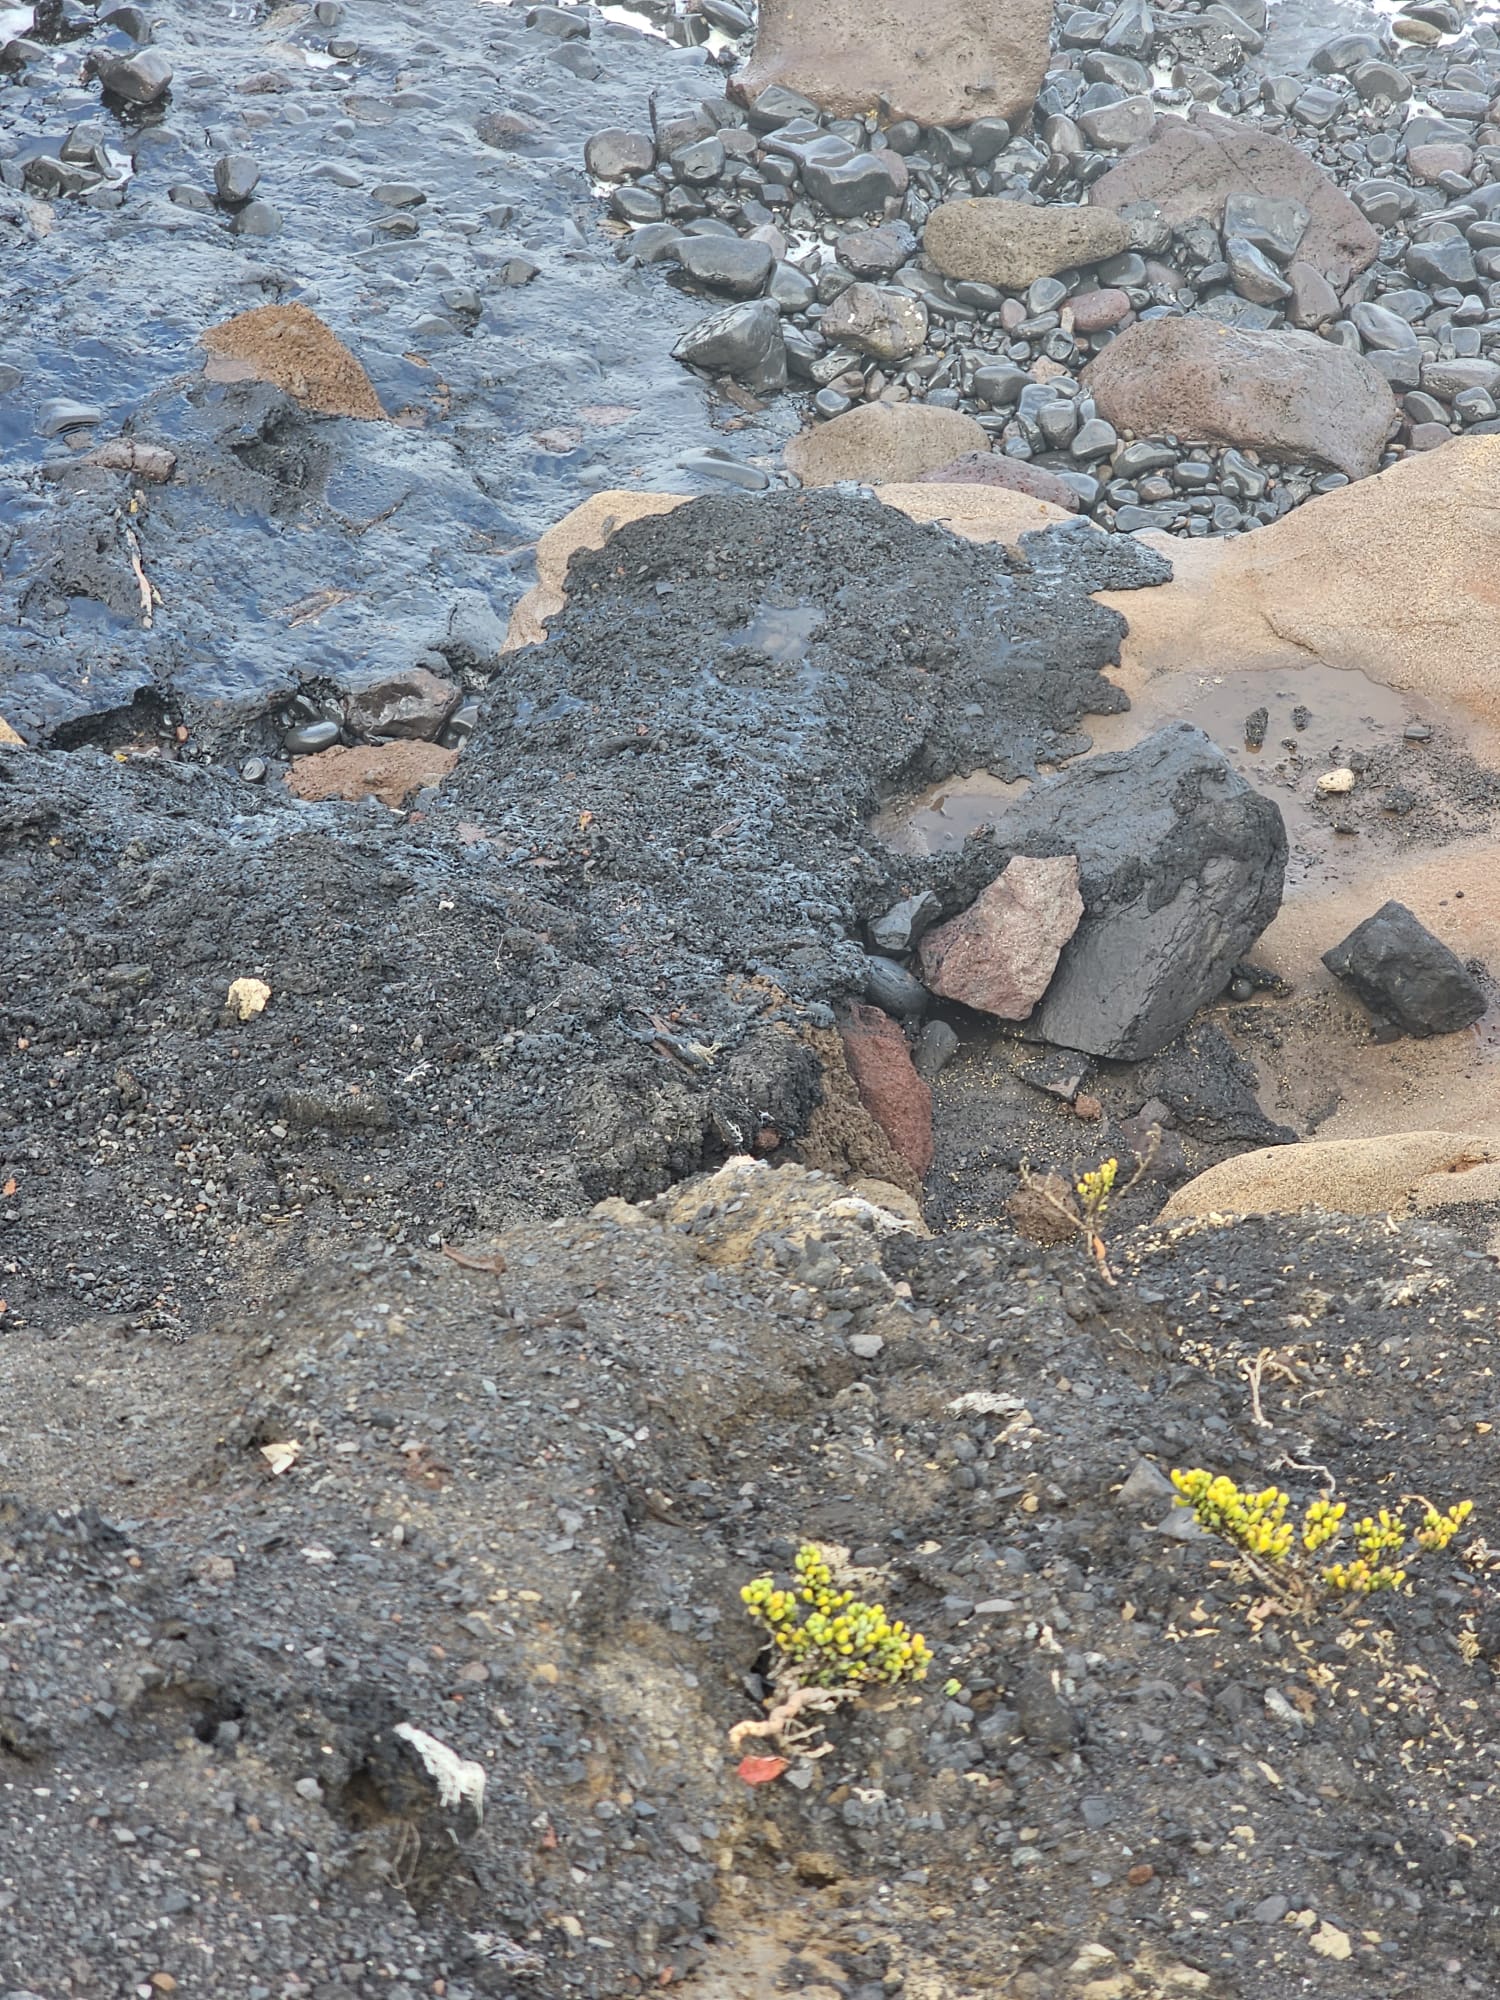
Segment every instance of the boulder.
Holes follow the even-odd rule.
[[[862,1103],[879,1124],[906,1169],[919,1180],[932,1167],[934,1152],[932,1124],[933,1100],[930,1086],[916,1073],[907,1039],[897,1022],[877,1007],[855,1003],[840,1030],[847,1064]]]
[[[1145,437],[1166,431],[1197,440],[1263,449],[1283,458],[1315,460],[1357,479],[1373,474],[1399,414],[1389,383],[1364,357],[1307,333],[1248,331],[1189,316],[1140,322],[1121,333],[1086,369],[1083,379],[1103,419]]]
[[[1047,858],[1014,857],[967,910],[922,938],[917,959],[924,983],[936,995],[1007,1021],[1027,1020],[1054,974],[1062,948],[1074,934],[1083,915],[1077,858],[1070,855]]]
[[[773,300],[759,299],[731,305],[687,330],[673,346],[673,356],[685,364],[716,375],[728,375],[759,394],[772,395],[785,388],[787,380],[787,359],[779,308]]]
[[[1076,855],[1085,913],[1027,1027],[1030,1035],[1107,1059],[1140,1060],[1162,1049],[1224,988],[1233,965],[1244,956],[1279,909],[1287,854],[1286,836],[1279,808],[1247,785],[1221,750],[1200,730],[1181,722],[1159,730],[1124,752],[1099,755],[1070,767],[998,815],[993,825],[995,845],[1014,854]]]
[[[311,413],[380,421],[386,415],[364,367],[329,327],[304,305],[293,303],[258,306],[206,331],[201,339],[210,356],[205,373],[214,381],[257,380],[272,383]]]
[[[930,262],[947,277],[979,282],[1010,291],[1023,291],[1036,280],[1064,270],[1089,265],[1126,251],[1130,240],[1127,224],[1107,209],[1061,205],[1036,206],[993,198],[983,197],[946,202],[931,212],[926,223],[924,246]]]
[[[1474,1133],[1424,1130],[1352,1139],[1315,1140],[1247,1152],[1216,1165],[1174,1192],[1160,1213],[1162,1223],[1212,1215],[1295,1212],[1309,1206],[1347,1214],[1423,1212],[1467,1202],[1500,1199],[1500,1131]]]
[[[1472,1025],[1486,1012],[1487,1000],[1483,988],[1458,957],[1420,922],[1411,909],[1391,899],[1322,957],[1329,971],[1350,987],[1376,1018],[1400,1033],[1420,1037],[1457,1032]]]
[[[1198,108],[1188,120],[1162,116],[1148,142],[1092,184],[1089,203],[1120,213],[1143,203],[1154,205],[1171,228],[1201,217],[1220,227],[1227,198],[1248,193],[1299,203],[1309,217],[1296,253],[1340,290],[1376,258],[1379,236],[1357,207],[1309,157],[1284,139],[1263,133],[1253,123],[1239,123]]]
[[[1078,494],[1064,479],[1042,467],[992,451],[963,453],[949,463],[919,476],[917,484],[972,485],[1003,489],[1028,496],[1069,512],[1077,512],[1079,508]]]
[[[967,451],[988,450],[989,438],[977,421],[955,410],[914,403],[886,404],[864,404],[792,438],[784,450],[785,465],[807,486],[826,486],[848,480],[870,484],[909,481]]]
[[[463,695],[458,684],[419,666],[389,674],[350,695],[346,717],[354,729],[376,737],[434,739]]]
[[[1023,536],[1064,522],[1071,516],[1047,502],[1004,487],[917,482],[888,484],[876,488],[877,498],[918,522],[936,522],[965,539],[980,542],[998,541],[1015,547]]]
[[[750,104],[769,86],[783,86],[838,117],[859,117],[876,110],[891,120],[913,119],[923,126],[956,126],[996,117],[1016,122],[1030,110],[1047,68],[1051,19],[1049,0],[926,0],[918,21],[903,0],[824,0],[812,7],[803,0],[761,0],[753,57],[730,84],[733,95]]]
[[[1250,536],[1199,541],[1159,538],[1154,545],[1170,552],[1174,578],[1159,589],[1102,594],[1130,622],[1122,657],[1131,672],[1198,670],[1210,659],[1217,673],[1318,664],[1358,670],[1389,686],[1463,702],[1493,718],[1496,704],[1495,660],[1500,657],[1500,507],[1500,435],[1472,435],[1403,461],[1373,478],[1320,496]]]
[[[920,298],[903,290],[856,282],[843,291],[825,311],[819,330],[829,341],[861,351],[884,363],[898,363],[921,348],[928,333],[928,313]]]

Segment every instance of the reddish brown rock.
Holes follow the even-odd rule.
[[[1152,137],[1092,185],[1088,202],[1120,212],[1141,201],[1156,205],[1173,228],[1197,216],[1221,224],[1226,197],[1241,192],[1295,200],[1308,209],[1310,219],[1297,253],[1340,289],[1374,260],[1380,243],[1376,232],[1354,204],[1314,162],[1287,141],[1198,108],[1189,119],[1159,117]]]
[[[294,302],[251,309],[205,332],[202,340],[211,357],[206,372],[213,381],[261,380],[278,386],[311,413],[378,420],[386,416],[364,367],[323,321],[306,307]]]
[[[931,1168],[934,1155],[932,1126],[933,1100],[929,1085],[917,1074],[905,1036],[898,1024],[878,1007],[856,1003],[841,1031],[846,1060],[862,1102],[884,1131],[902,1162],[918,1179]]]
[[[439,784],[457,764],[459,752],[421,741],[392,741],[365,747],[333,749],[295,760],[285,782],[297,797],[314,802],[337,800],[353,802],[372,796],[393,809],[399,809],[422,787]]]
[[[1120,325],[1131,317],[1132,309],[1128,295],[1118,288],[1103,288],[1076,295],[1066,302],[1066,309],[1071,312],[1075,332],[1092,333]]]
[[[1242,330],[1190,315],[1135,324],[1117,337],[1089,365],[1082,379],[1101,416],[1118,428],[1148,437],[1165,431],[1193,440],[1264,449],[1281,458],[1312,459],[1358,480],[1375,472],[1398,415],[1389,384],[1364,357],[1305,332]]]
[[[1016,856],[963,914],[925,935],[919,950],[920,975],[932,992],[1003,1020],[1027,1020],[1050,983],[1061,952],[1083,916],[1078,859],[1072,855],[1042,859]]]
[[[1021,493],[1073,512],[1078,511],[1078,497],[1073,488],[1057,475],[1040,467],[990,451],[965,452],[935,470],[920,474],[913,483],[990,486]]]
[[[1445,173],[1468,174],[1474,165],[1474,153],[1468,145],[1453,143],[1431,143],[1412,147],[1408,150],[1407,163],[1413,178],[1426,184],[1435,185]]]

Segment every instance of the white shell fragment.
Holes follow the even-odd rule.
[[[402,1723],[395,1726],[393,1733],[412,1747],[438,1788],[439,1802],[443,1807],[457,1810],[465,1801],[472,1805],[477,1820],[483,1820],[486,1774],[483,1767],[476,1762],[462,1758],[439,1740],[413,1725]]]

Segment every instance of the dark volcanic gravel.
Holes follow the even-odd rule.
[[[828,495],[716,498],[634,526],[573,568],[574,601],[557,638],[509,658],[457,773],[434,804],[404,820],[377,806],[304,808],[203,768],[145,758],[0,752],[0,833],[5,901],[5,1149],[28,1188],[11,1233],[10,1312],[52,1325],[86,1310],[174,1324],[308,1259],[350,1232],[460,1235],[615,1192],[636,1198],[771,1133],[795,1141],[820,1098],[819,1064],[797,1031],[833,1022],[828,1003],[863,985],[859,923],[905,893],[912,869],[863,828],[888,791],[974,764],[1018,774],[1087,714],[1123,700],[1099,670],[1116,656],[1123,622],[1084,593],[1158,580],[1166,565],[1147,550],[1080,530],[1032,544],[1039,564],[914,524],[873,502]],[[229,985],[243,976],[272,987],[267,1010],[243,1025],[225,1008]]]

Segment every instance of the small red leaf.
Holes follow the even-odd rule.
[[[772,1782],[781,1776],[788,1768],[788,1759],[778,1756],[745,1756],[737,1767],[737,1774],[746,1784],[757,1785]]]

